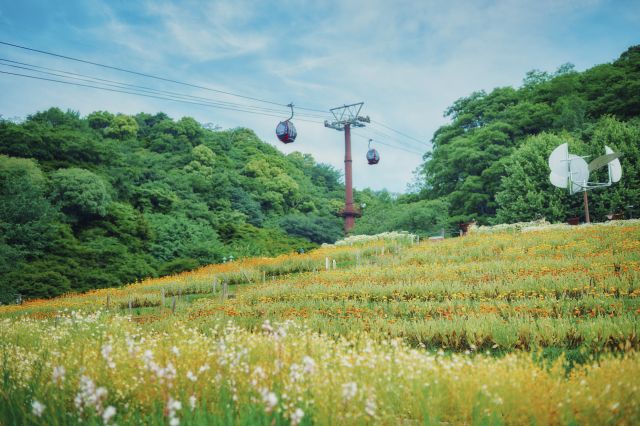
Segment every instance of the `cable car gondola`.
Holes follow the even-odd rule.
[[[279,123],[276,129],[276,134],[279,140],[285,144],[292,143],[296,140],[297,133],[296,129],[294,125],[290,120],[293,118],[294,114],[293,108],[293,104],[286,105],[291,108],[291,116],[286,120]]]
[[[369,149],[366,155],[367,160],[369,165],[373,165],[378,164],[379,160],[380,160],[380,156],[377,150],[371,148],[370,145],[372,141],[370,138],[369,143]]]

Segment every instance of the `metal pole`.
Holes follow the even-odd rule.
[[[585,223],[590,223],[590,219],[588,202],[588,198],[587,191],[583,191],[584,201],[585,219]]]
[[[344,222],[345,235],[349,233],[353,227],[355,223],[353,204],[352,175],[351,139],[350,134],[350,124],[347,122],[344,126],[345,142],[345,199]]]

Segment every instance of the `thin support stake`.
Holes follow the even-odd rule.
[[[589,207],[587,191],[583,191],[584,196],[584,205],[585,217],[585,221],[587,224],[590,223]]]
[[[226,281],[223,283],[222,292],[222,301],[224,301],[227,299],[228,295],[228,284]]]

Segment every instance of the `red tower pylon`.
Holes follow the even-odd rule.
[[[351,127],[364,127],[364,123],[370,123],[369,117],[358,116],[363,105],[363,102],[330,109],[336,121],[331,122],[325,121],[325,127],[332,128],[339,131],[344,131],[345,139],[345,208],[339,213],[344,219],[344,230],[345,234],[349,233],[355,224],[355,217],[360,217],[362,214],[360,210],[354,207],[353,199],[352,176],[351,137]]]

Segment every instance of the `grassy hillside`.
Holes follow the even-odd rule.
[[[640,391],[635,380],[640,372],[638,321],[640,313],[640,220],[579,227],[525,225],[479,228],[468,237],[435,242],[419,241],[408,233],[358,237],[304,254],[250,259],[206,267],[196,271],[137,283],[123,288],[96,290],[85,294],[0,307],[0,371],[4,380],[0,396],[0,419],[5,423],[74,424],[81,421],[156,424],[175,422],[202,424],[290,424],[437,423],[633,424],[640,421]]]

